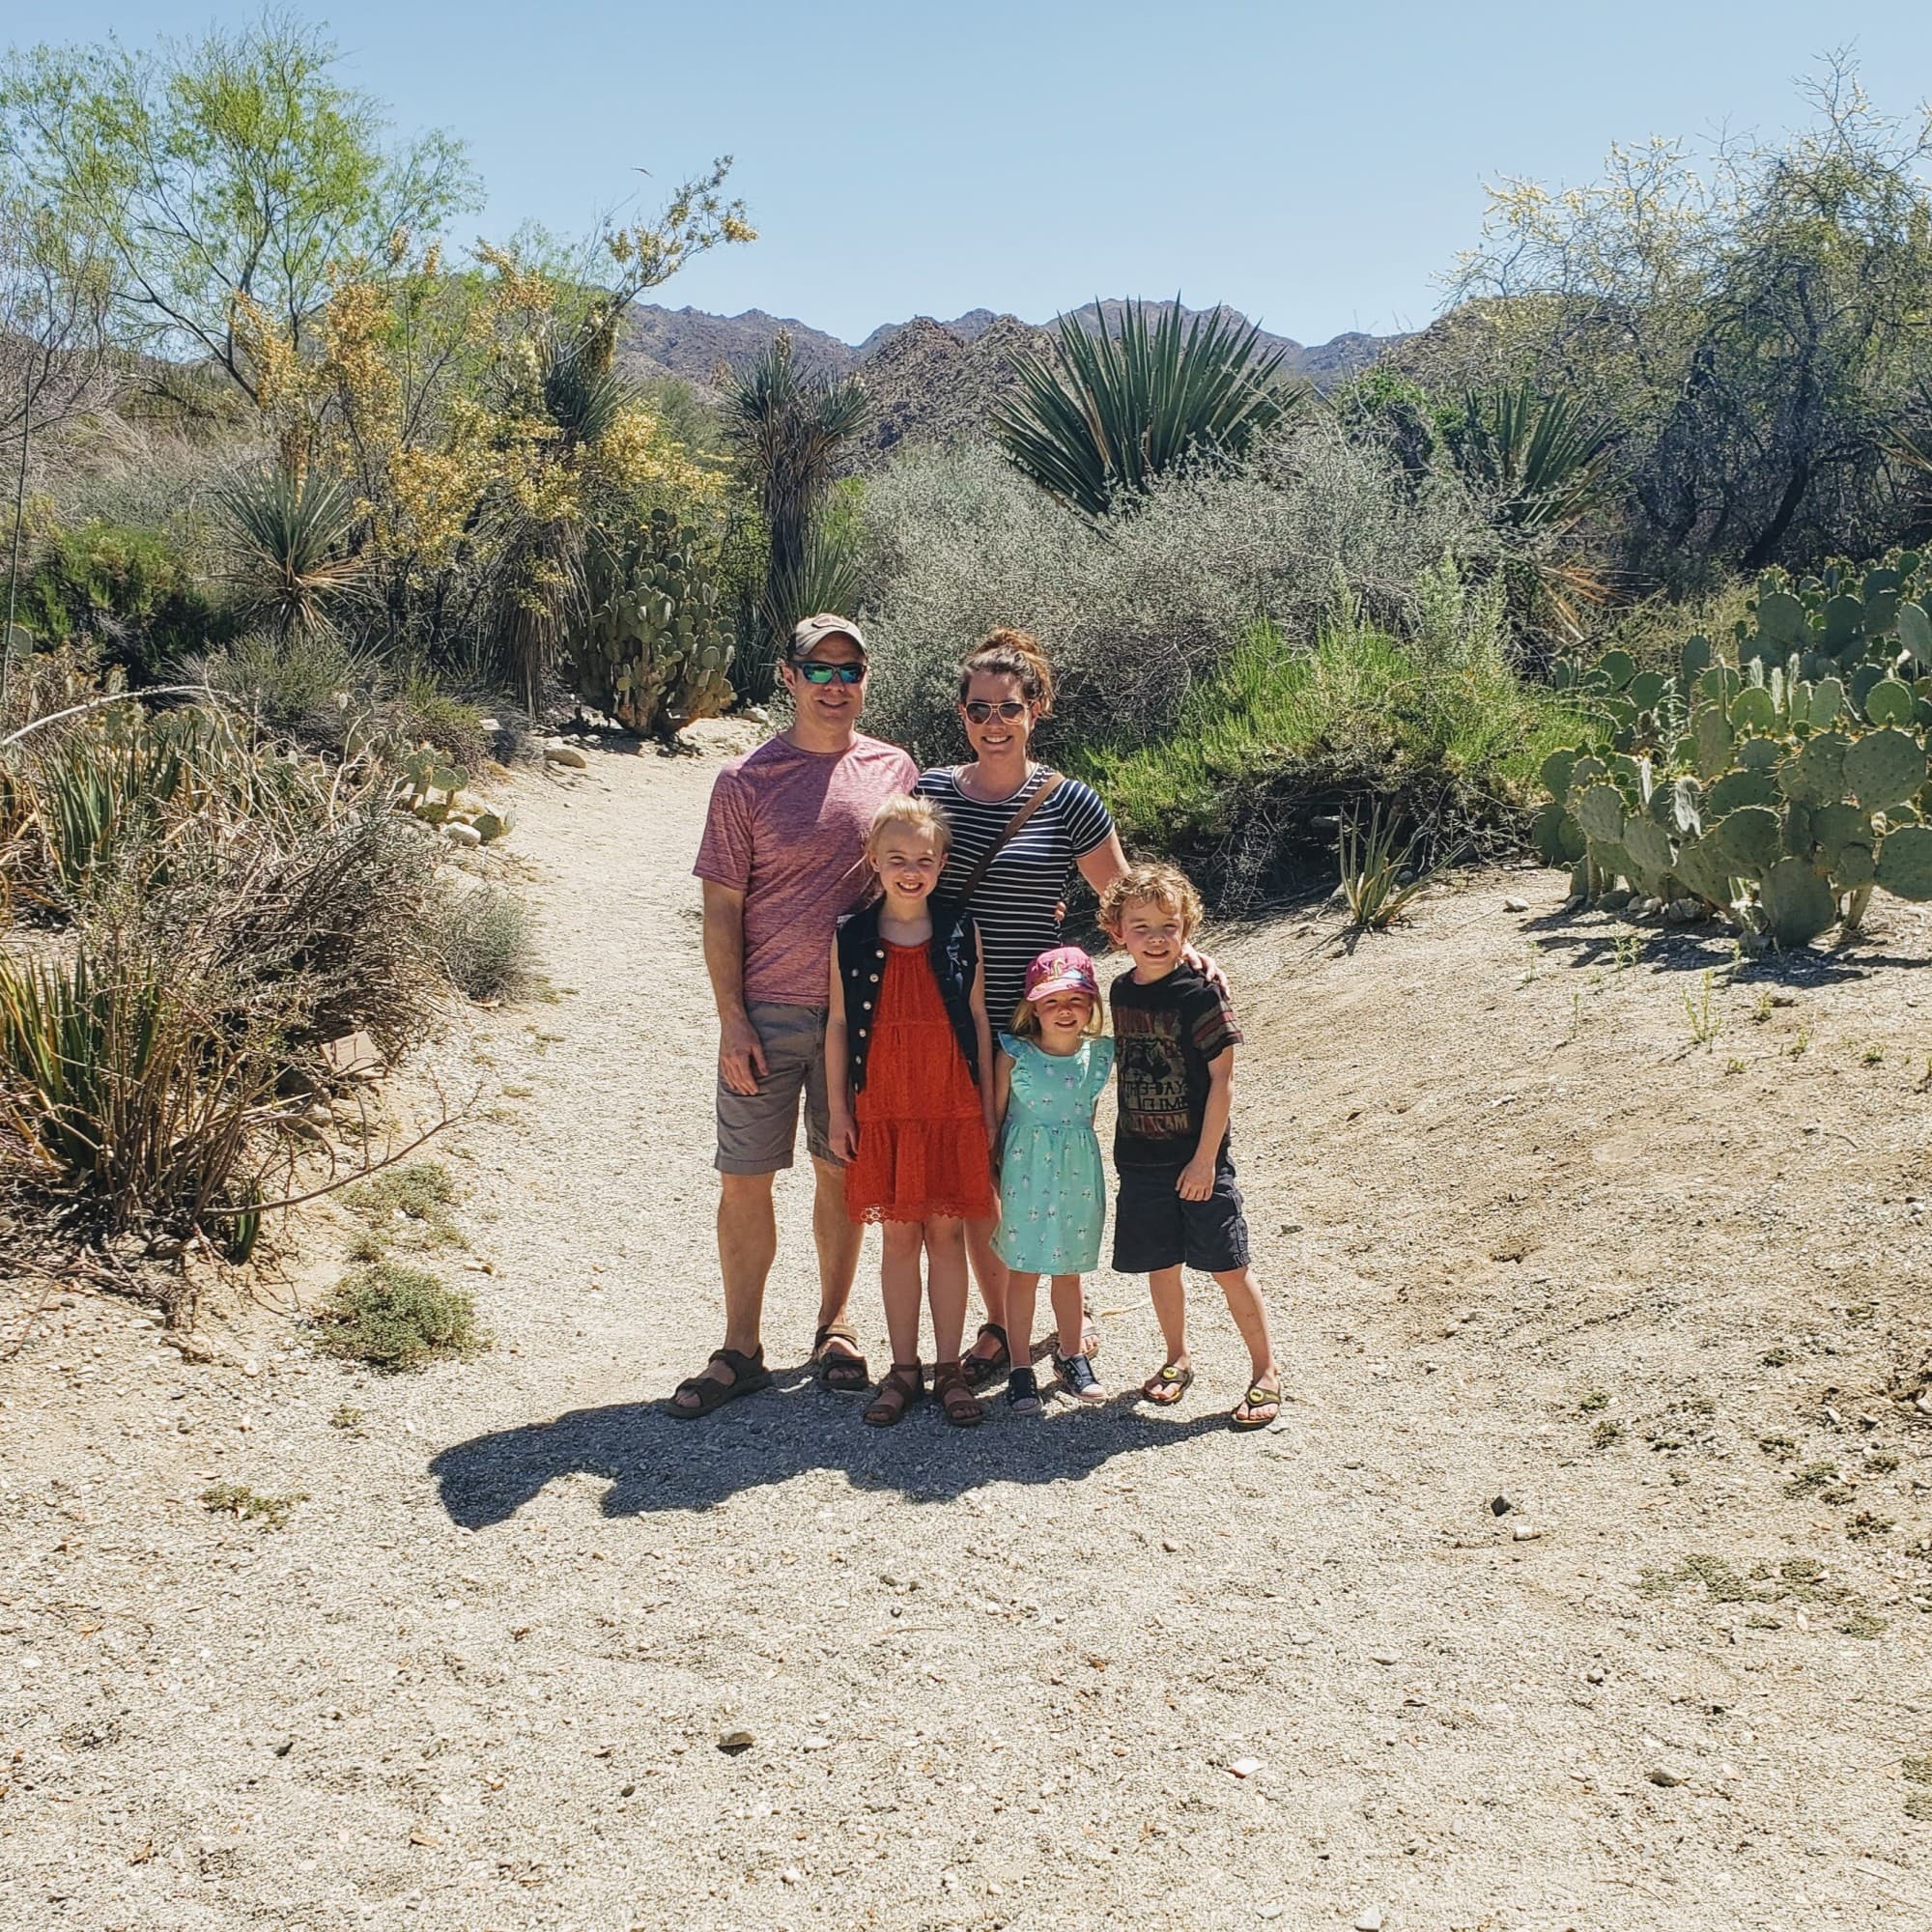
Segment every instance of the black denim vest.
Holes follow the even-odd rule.
[[[837,941],[847,1031],[849,1082],[854,1096],[863,1090],[869,1043],[888,953],[878,928],[884,900],[876,899],[839,921]],[[963,1057],[977,1086],[980,1078],[978,1035],[971,1007],[971,994],[978,968],[977,939],[970,916],[950,901],[930,901],[933,931],[928,952],[933,971]]]

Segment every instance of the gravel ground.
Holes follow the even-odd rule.
[[[712,1047],[689,867],[724,732],[696,759],[595,753],[582,781],[526,785],[517,834],[558,1000],[470,1017],[415,1073],[483,1068],[501,1094],[438,1144],[463,1185],[468,1273],[497,1346],[477,1360],[386,1380],[310,1356],[298,1325],[245,1301],[204,1324],[214,1361],[186,1362],[128,1306],[78,1292],[45,1313],[0,1378],[0,1925],[123,1929],[990,1927],[1368,1926],[1528,1932],[1932,1925],[1919,1760],[1932,1756],[1927,1420],[1904,1403],[1924,1351],[1928,922],[1906,912],[1859,955],[1737,974],[1716,937],[1662,934],[1625,964],[1611,920],[1562,918],[1550,874],[1478,875],[1394,934],[1346,949],[1330,910],[1215,936],[1250,1034],[1236,1089],[1236,1144],[1294,1402],[1268,1434],[1228,1432],[1244,1360],[1210,1286],[1200,1305],[1199,1385],[1172,1415],[1115,1404],[949,1434],[930,1409],[881,1435],[800,1372],[815,1302],[802,1180],[785,1186],[768,1333],[779,1387],[702,1425],[674,1425],[657,1405],[716,1339],[709,1151]],[[1100,1275],[1104,1372],[1134,1381],[1159,1359],[1142,1285]],[[209,1514],[198,1497],[216,1479],[300,1499],[281,1527]],[[346,1230],[327,1212],[305,1221],[287,1294],[326,1287]],[[884,1346],[868,1250],[858,1307],[876,1362]],[[0,1344],[16,1335],[38,1291],[16,1290]],[[1709,969],[1714,1040],[1691,1038]]]

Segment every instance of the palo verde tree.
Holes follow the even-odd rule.
[[[247,26],[134,51],[115,42],[14,51],[0,67],[0,162],[12,191],[78,231],[101,237],[112,270],[115,323],[122,338],[174,357],[209,357],[253,400],[261,379],[237,325],[245,302],[293,355],[309,350],[333,263],[380,257],[397,233],[428,237],[479,199],[462,145],[441,131],[392,143],[382,104],[336,77],[337,46],[321,29],[273,10]]]
[[[0,703],[5,699],[14,652],[27,486],[35,456],[64,428],[93,413],[105,403],[114,384],[105,328],[110,288],[96,239],[85,230],[71,231],[46,209],[0,200],[0,450],[12,487],[4,624],[0,626]]]
[[[1483,243],[1463,261],[1451,288],[1470,305],[1442,331],[1465,362],[1433,370],[1436,379],[1530,380],[1544,392],[1589,395],[1612,424],[1628,562],[1639,575],[1668,582],[1688,557],[1750,572],[1779,561],[1799,567],[1835,552],[1865,555],[1907,534],[1922,508],[1898,433],[1932,373],[1932,124],[1910,125],[1876,112],[1842,55],[1808,89],[1813,124],[1782,144],[1728,140],[1699,165],[1681,142],[1614,149],[1599,184],[1558,193],[1518,179],[1494,187]]]

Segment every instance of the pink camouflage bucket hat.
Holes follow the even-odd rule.
[[[1097,1002],[1100,992],[1094,962],[1086,952],[1076,947],[1063,947],[1040,953],[1028,967],[1025,980],[1025,999],[1036,1003],[1059,992],[1079,991]]]

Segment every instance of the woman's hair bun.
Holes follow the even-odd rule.
[[[962,662],[959,683],[960,701],[965,701],[975,675],[1013,676],[1019,680],[1024,696],[1037,707],[1040,718],[1051,716],[1056,685],[1051,666],[1043,647],[1031,633],[1017,628],[1002,627],[993,629]]]

